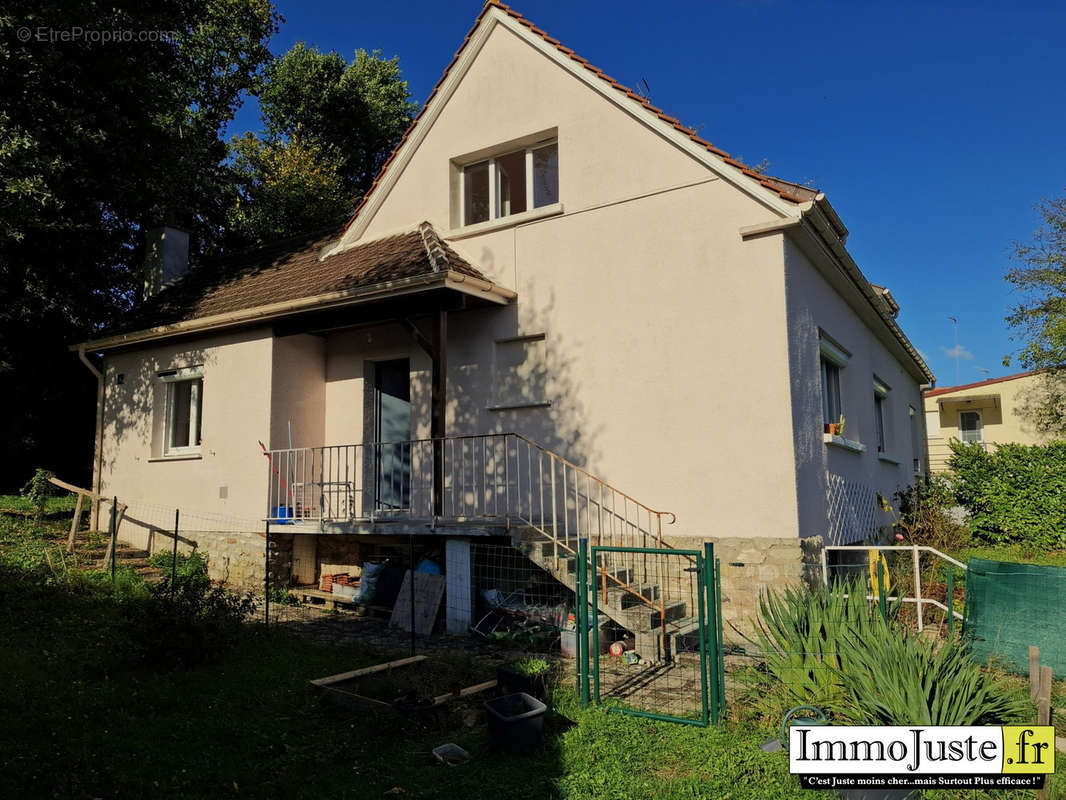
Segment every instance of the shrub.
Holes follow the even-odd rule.
[[[979,444],[966,444],[952,440],[949,466],[953,470],[952,485],[957,501],[969,511],[975,537],[992,544],[1018,543],[1036,549],[1066,548],[1066,442],[1037,445],[1004,444],[987,453]]]
[[[134,641],[140,660],[153,667],[189,666],[213,660],[229,646],[242,622],[255,611],[256,603],[253,594],[239,595],[211,582],[203,573],[179,579],[173,587],[168,577],[151,588],[149,598],[127,604],[127,621],[130,637]]]
[[[839,671],[845,699],[834,710],[837,716],[854,725],[895,725],[970,726],[1000,722],[1019,713],[1019,704],[996,690],[992,676],[982,670],[962,647],[938,646],[911,635],[896,635],[871,643],[854,632],[847,631],[842,640],[842,665]]]
[[[551,668],[551,664],[546,660],[542,658],[532,657],[527,657],[509,663],[505,665],[506,669],[515,674],[533,677],[543,675],[549,672]]]
[[[898,508],[899,518],[895,525],[896,530],[910,544],[932,547],[945,552],[954,552],[968,545],[972,537],[970,529],[952,516],[949,510],[956,504],[951,485],[943,475],[934,475],[918,481],[894,495]]]
[[[31,479],[21,490],[21,494],[29,500],[33,507],[34,518],[38,523],[43,516],[48,499],[53,494],[54,488],[49,479],[54,476],[51,471],[38,468]]]
[[[284,586],[271,586],[268,595],[271,605],[292,606],[297,606],[301,605],[299,598]]]
[[[177,579],[182,579],[207,575],[207,560],[205,556],[197,551],[187,554],[178,552],[176,569]],[[161,550],[149,557],[149,564],[153,566],[164,570],[169,578],[173,566],[174,556],[172,551]]]
[[[933,645],[905,632],[897,620],[900,604],[891,605],[887,621],[868,599],[864,581],[856,581],[831,588],[767,590],[760,600],[761,618],[755,638],[764,651],[766,669],[783,686],[789,705],[813,705],[853,724],[884,725],[973,725],[1017,714],[1017,704],[996,692],[992,676],[983,671],[963,647]],[[778,692],[766,692],[775,710],[782,705]]]
[[[832,588],[785,587],[781,592],[771,589],[762,592],[755,642],[763,652],[767,669],[787,689],[792,705],[809,704],[828,709],[838,706],[845,696],[839,671],[841,664],[840,646],[845,630],[855,631],[872,643],[896,635],[874,605],[866,599],[867,589],[864,579],[857,579]],[[891,604],[889,620],[898,615],[899,603]]]

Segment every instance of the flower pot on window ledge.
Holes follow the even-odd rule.
[[[824,423],[824,433],[832,435],[841,435],[841,427],[839,423]]]

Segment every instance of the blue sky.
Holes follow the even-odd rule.
[[[1041,222],[1034,206],[1042,198],[1066,194],[1066,2],[812,2],[765,0],[703,2],[564,2],[560,0],[515,0],[511,6],[619,81],[633,87],[646,79],[653,102],[717,145],[752,164],[768,158],[771,173],[823,189],[850,230],[849,249],[870,280],[888,286],[902,307],[900,323],[931,365],[941,386],[971,382],[1019,371],[1002,365],[1003,357],[1017,349],[1003,318],[1015,300],[1003,279],[1014,242],[1029,240]],[[285,21],[271,48],[280,54],[299,40],[349,57],[359,47],[398,56],[414,97],[421,103],[428,95],[482,7],[476,2],[347,3],[279,0]],[[258,113],[251,102],[239,112],[233,131],[258,128]],[[956,367],[951,316],[957,317],[961,356]]]

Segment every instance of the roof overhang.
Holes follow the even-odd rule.
[[[568,72],[607,101],[708,168],[711,172],[783,218],[798,216],[798,201],[785,200],[780,193],[759,183],[759,176],[724,152],[701,140],[689,129],[655,109],[648,101],[617,83],[496,0],[489,0],[457,54],[399,144],[393,152],[356,210],[339,240],[323,248],[320,258],[324,258],[353,246],[358,242],[465,76],[494,29],[498,26],[508,30],[546,58]]]
[[[993,407],[999,407],[1001,396],[999,393],[987,393],[985,394],[956,396],[950,395],[944,395],[933,398],[940,406],[949,405],[965,405],[980,404],[986,408],[988,403]]]
[[[846,248],[844,242],[847,230],[822,193],[817,198],[800,206],[800,217],[775,220],[742,228],[739,233],[745,239],[776,233],[788,234],[796,238],[806,251],[815,253],[814,263],[825,272],[827,268],[833,268],[857,296],[856,303],[873,312],[888,340],[908,362],[915,377],[932,384],[935,377],[923,358],[902,330],[875,287],[868,281]]]
[[[517,297],[517,293],[494,283],[452,270],[438,272],[341,291],[250,308],[222,314],[207,316],[84,342],[70,346],[71,351],[97,352],[173,338],[210,333],[276,321],[309,312],[364,305],[409,295],[425,293],[445,289],[495,305],[507,305]]]

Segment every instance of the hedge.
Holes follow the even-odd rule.
[[[1045,550],[1066,548],[1066,441],[1043,445],[1002,444],[987,453],[980,444],[965,444],[953,439],[950,445],[953,453],[948,463],[954,474],[951,478],[957,501],[969,512],[975,536],[990,543],[1016,543]]]

